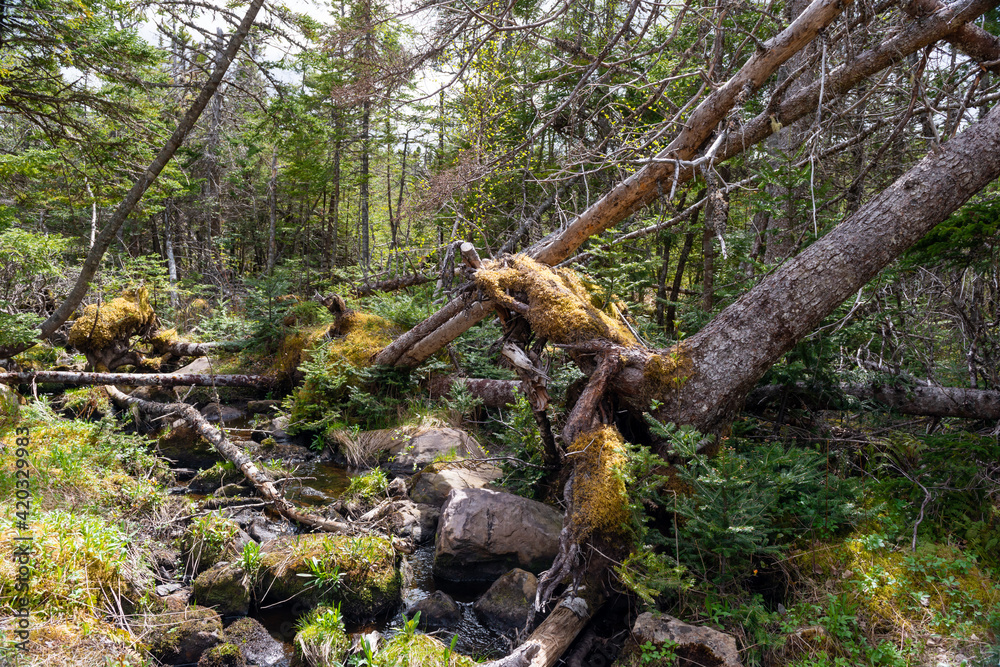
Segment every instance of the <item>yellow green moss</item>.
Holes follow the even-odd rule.
[[[273,370],[286,375],[294,373],[303,360],[307,359],[310,352],[319,344],[326,339],[332,325],[326,323],[299,329],[290,333],[282,338],[274,360]]]
[[[569,270],[545,266],[524,255],[516,255],[497,261],[489,261],[474,275],[477,284],[494,302],[516,311],[515,299],[511,294],[519,295],[517,300],[527,299],[528,311],[522,314],[527,318],[535,332],[555,343],[575,343],[601,338],[626,346],[637,345],[635,337],[620,320],[608,315],[594,305],[591,294],[576,274]]]
[[[1000,608],[1000,583],[993,580],[957,547],[938,544],[922,544],[913,553],[908,546],[895,547],[885,544],[881,536],[858,533],[825,549],[812,548],[800,557],[800,563],[826,581],[839,581],[844,591],[859,608],[859,612],[876,632],[897,632],[907,636],[936,633],[948,636],[992,636],[991,620],[982,612]]]
[[[112,409],[109,395],[104,387],[81,387],[65,391],[63,398],[63,407],[78,417],[83,418],[89,418],[106,414]]]
[[[579,540],[596,533],[605,536],[626,534],[632,523],[626,486],[620,472],[626,465],[626,446],[621,434],[612,426],[603,426],[598,429],[581,433],[568,448],[567,459],[572,462],[574,473],[572,492],[572,520]]]
[[[155,312],[149,302],[148,292],[145,287],[141,287],[111,301],[87,306],[71,328],[69,336],[69,344],[83,351],[99,351],[110,347],[116,343],[126,341],[131,337],[154,325],[156,320]]]
[[[680,388],[693,371],[693,366],[683,342],[672,347],[666,354],[652,354],[644,368],[644,382],[646,386],[658,388],[658,393],[662,393]]]

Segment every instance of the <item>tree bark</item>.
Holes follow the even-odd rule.
[[[910,386],[876,385],[842,385],[827,392],[816,393],[803,386],[771,385],[754,389],[747,397],[747,408],[757,410],[789,391],[800,397],[808,404],[820,408],[838,409],[842,407],[837,400],[838,394],[844,394],[866,400],[871,400],[902,414],[943,418],[960,418],[982,420],[1000,420],[1000,391],[921,385]]]
[[[171,374],[143,373],[100,373],[60,371],[0,372],[0,384],[19,384],[50,383],[80,385],[92,385],[111,384],[127,386],[212,386],[243,387],[263,389],[271,388],[277,384],[276,379],[268,376],[239,375]]]
[[[677,137],[647,165],[617,186],[584,212],[562,231],[543,240],[526,253],[537,260],[550,266],[561,262],[590,237],[613,226],[659,196],[658,183],[669,183],[674,176],[677,161],[690,161],[733,107],[746,101],[785,62],[808,44],[851,3],[834,0],[814,0],[785,30],[763,44],[735,76],[711,94],[691,113]]]
[[[98,269],[104,254],[116,236],[117,232],[134,209],[144,194],[176,152],[220,85],[229,67],[249,33],[264,0],[253,0],[227,47],[220,57],[211,75],[167,142],[144,172],[137,180],[108,223],[96,238],[81,268],[81,272],[74,286],[64,300],[40,327],[40,338],[46,339],[65,323],[83,300]],[[0,350],[0,356],[9,357],[27,348],[23,347],[18,351]]]
[[[640,397],[643,409],[650,396],[664,401],[654,415],[662,420],[693,424],[703,430],[717,430],[727,423],[764,372],[839,305],[920,238],[1000,174],[1000,107],[996,107],[982,120],[929,155],[870,202],[722,312],[700,332],[673,349],[691,371],[680,392],[656,385],[655,379],[647,379],[640,368],[626,368],[614,378],[614,387],[622,394]]]

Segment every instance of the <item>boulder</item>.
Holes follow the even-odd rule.
[[[246,530],[252,539],[263,544],[281,536],[291,535],[295,533],[295,528],[287,519],[271,520],[263,516],[258,515],[250,521]]]
[[[668,615],[655,616],[647,611],[638,617],[632,629],[632,639],[638,647],[650,641],[654,646],[661,646],[668,640],[674,643],[678,667],[742,667],[735,639],[731,636],[708,627],[690,625]]]
[[[416,502],[439,507],[443,505],[449,493],[454,489],[487,488],[502,476],[501,470],[497,467],[490,464],[484,464],[474,467],[454,467],[434,470],[437,466],[430,466],[414,477],[409,497]]]
[[[462,610],[452,597],[441,591],[435,591],[425,598],[415,603],[407,610],[406,615],[412,618],[419,612],[418,626],[422,629],[431,631],[451,627],[458,624],[462,618]]]
[[[205,419],[210,422],[215,422],[219,421],[224,422],[232,421],[240,419],[246,416],[246,413],[236,407],[225,405],[218,403],[210,403],[203,408],[200,412]]]
[[[144,618],[142,638],[153,656],[164,663],[173,665],[197,663],[203,653],[222,642],[223,633],[221,619],[215,611],[203,607],[195,606],[180,611],[149,615]]]
[[[477,599],[473,606],[474,611],[483,624],[501,632],[524,629],[529,620],[534,618],[534,603],[537,587],[537,579],[533,573],[517,568],[506,573],[491,585],[487,592]]]
[[[231,563],[218,563],[196,577],[192,584],[192,597],[197,604],[215,609],[218,613],[224,616],[239,615],[247,615],[249,608],[250,592],[246,579],[246,574],[242,567]]]
[[[290,657],[289,652],[283,644],[272,637],[264,626],[258,621],[250,617],[244,617],[227,626],[224,639],[237,647],[247,663],[261,667],[278,667],[289,664]]]
[[[387,468],[394,473],[413,473],[426,467],[437,459],[448,458],[482,457],[486,454],[476,440],[460,429],[449,428],[419,429],[404,437],[396,437],[391,440],[386,451],[382,457]]]
[[[279,408],[281,404],[280,400],[269,399],[267,400],[250,400],[247,404],[247,412],[250,414],[271,414],[274,409]]]
[[[197,667],[247,667],[247,661],[236,646],[228,643],[224,643],[215,646],[203,653],[197,664]]]
[[[370,619],[394,608],[401,602],[402,579],[395,550],[389,540],[372,535],[353,536],[326,534],[308,534],[279,537],[263,545],[261,557],[261,574],[257,596],[262,606],[293,602],[307,609],[321,603],[338,604],[346,621],[361,621]]]
[[[485,489],[458,489],[451,491],[441,511],[435,548],[434,575],[446,581],[457,583],[470,582],[491,583],[512,568],[518,567],[537,573],[550,567],[558,551],[559,536],[562,526],[562,514],[553,508],[533,500],[507,493]]]
[[[391,524],[393,532],[401,537],[412,539],[414,543],[421,544],[433,541],[440,514],[438,509],[429,505],[415,503],[408,500],[402,500],[394,502]]]

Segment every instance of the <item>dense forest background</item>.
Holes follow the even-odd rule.
[[[655,163],[676,163],[674,178],[558,264],[575,272],[594,309],[621,323],[643,348],[667,348],[695,336],[722,311],[871,202],[920,161],[990,114],[1000,96],[1000,19],[994,3],[856,2],[718,120],[697,161],[662,157],[703,101],[731,79],[809,6],[801,0],[721,3],[593,0],[387,3],[337,0],[331,4],[264,5],[224,80],[172,159],[118,229],[75,316],[145,290],[159,328],[190,342],[219,342],[212,371],[270,377],[290,432],[320,451],[364,432],[429,419],[467,429],[504,458],[508,490],[557,505],[566,479],[553,472],[543,441],[562,428],[588,374],[567,345],[538,346],[530,361],[549,384],[545,401],[491,402],[450,377],[529,382],[504,355],[505,323],[487,320],[410,372],[384,375],[369,367],[372,355],[468,289],[471,266],[460,245],[470,243],[485,260],[528,249],[557,234],[628,178]],[[706,436],[650,417],[634,433],[617,424],[629,443],[608,470],[629,491],[623,514],[629,545],[609,571],[621,600],[609,604],[618,617],[655,609],[735,635],[743,664],[850,665],[996,664],[1000,615],[1000,200],[995,179],[847,300],[769,368],[736,420]],[[3,362],[8,370],[93,370],[93,359],[72,346],[69,324],[40,343],[37,331],[75,285],[84,260],[223,57],[241,9],[192,1],[28,0],[0,5],[0,350],[26,348]],[[112,405],[87,389],[38,397],[27,384],[21,419],[42,430],[80,435],[105,428],[115,436],[32,464],[76,470],[89,493],[101,487],[85,458],[160,481],[128,493],[163,493],[162,470],[138,453],[140,424],[111,425]],[[596,634],[621,649],[620,665],[676,664],[672,645],[628,644],[606,617]],[[36,502],[47,525],[58,526],[60,475],[48,474]],[[328,296],[364,315],[365,339],[351,340]],[[39,622],[64,621],[80,632],[78,603],[61,599]],[[104,498],[91,508],[126,521],[154,523],[155,510],[139,517]],[[115,641],[121,665],[151,659],[134,637]],[[947,11],[972,15],[932,39],[919,34]],[[882,65],[847,81],[842,73],[898,44]],[[117,370],[158,371],[162,362],[150,356]],[[96,596],[82,604],[106,623]],[[943,387],[977,391],[958,400]],[[766,136],[738,148],[731,138]]]

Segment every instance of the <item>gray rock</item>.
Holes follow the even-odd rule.
[[[440,511],[436,508],[425,504],[420,504],[407,500],[401,500],[394,503],[391,521],[393,532],[401,537],[411,538],[416,544],[422,544],[433,540],[440,515]]]
[[[660,646],[669,640],[676,644],[675,651],[680,666],[697,665],[705,667],[742,667],[735,639],[731,636],[707,627],[690,625],[668,615],[655,616],[648,612],[640,615],[633,626],[632,633],[636,645],[640,646],[647,642]]]
[[[225,633],[226,640],[237,646],[249,664],[261,667],[280,667],[287,666],[291,657],[282,644],[272,637],[260,622],[250,617],[245,617],[236,621],[226,628]]]
[[[252,400],[247,402],[247,411],[251,414],[271,414],[273,409],[280,407],[282,401],[278,400]]]
[[[485,489],[457,489],[451,491],[441,511],[438,527],[433,570],[435,576],[450,582],[492,582],[511,569],[518,567],[537,573],[550,567],[558,551],[558,540],[562,525],[562,514],[553,508],[533,500],[502,492]]]
[[[192,583],[192,597],[197,604],[215,609],[218,613],[225,616],[238,615],[247,615],[249,608],[250,592],[243,569],[235,564],[227,563],[218,563],[199,575]]]
[[[260,543],[265,543],[281,536],[294,534],[295,530],[291,523],[286,520],[277,521],[273,521],[258,515],[249,524],[247,531],[252,539]]]
[[[383,457],[387,468],[394,473],[411,473],[424,468],[437,458],[453,456],[460,458],[485,456],[485,452],[475,439],[462,430],[450,428],[422,429],[407,437],[394,438],[390,443],[387,451]]]
[[[177,591],[181,590],[182,585],[178,583],[170,583],[166,584],[162,584],[155,587],[155,594],[161,597],[165,597]]]
[[[203,408],[200,412],[205,419],[210,422],[214,422],[219,421],[223,422],[232,421],[245,417],[245,413],[241,410],[232,406],[224,405],[217,403],[210,403]]]
[[[502,632],[523,629],[534,616],[534,603],[537,587],[537,579],[535,575],[520,568],[516,568],[505,574],[491,585],[489,589],[473,604],[473,609],[483,624]]]
[[[395,498],[407,498],[407,486],[405,478],[401,477],[396,477],[387,484],[387,492],[390,497]]]
[[[410,498],[416,502],[441,507],[452,490],[456,489],[479,488],[486,488],[502,476],[500,469],[490,464],[483,464],[474,468],[466,467],[445,468],[439,471],[425,470],[414,477]]]
[[[173,665],[197,663],[201,655],[206,651],[222,642],[222,624],[219,615],[212,610],[196,606],[177,612],[171,611],[161,614],[149,615],[145,617],[142,629],[142,640],[148,645],[151,654],[164,663]]]
[[[462,613],[459,606],[452,597],[441,591],[435,591],[425,598],[417,602],[407,610],[406,615],[412,618],[419,612],[419,627],[426,630],[435,630],[447,628],[458,624],[462,618]]]

